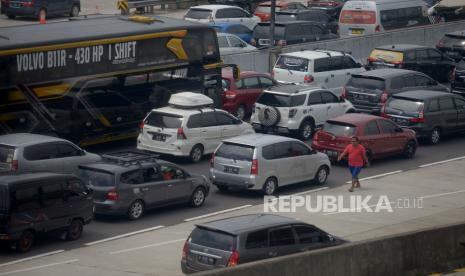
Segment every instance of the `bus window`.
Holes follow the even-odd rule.
[[[375,24],[376,22],[376,12],[374,11],[363,11],[347,10],[343,10],[340,16],[340,23],[347,24]]]

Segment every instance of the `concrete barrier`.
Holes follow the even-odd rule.
[[[397,44],[404,43],[431,46],[435,46],[445,33],[462,30],[465,30],[465,21],[458,21],[456,22],[446,23],[431,25],[420,27],[403,29],[366,36],[343,38],[332,40],[310,43],[300,44],[287,46],[282,49],[283,53],[298,51],[302,50],[323,49],[337,50],[351,52],[354,57],[364,62],[373,48],[383,45],[397,43]],[[252,70],[262,72],[269,72],[269,63],[268,50],[264,49],[248,53],[227,55],[222,58],[228,63],[234,63],[239,65],[242,70]]]
[[[252,263],[245,264],[234,267],[195,274],[201,276],[301,276],[309,276],[313,275],[322,276],[338,275],[353,276],[400,275],[426,275],[435,272],[440,272],[463,266],[465,262],[465,223],[446,225],[446,226],[373,239],[365,241],[347,244],[337,247],[285,256]]]

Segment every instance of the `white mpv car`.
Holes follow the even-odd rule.
[[[211,23],[233,23],[240,24],[245,26],[251,30],[253,30],[257,23],[260,22],[260,18],[249,13],[241,8],[235,6],[221,5],[201,5],[189,8],[187,12],[184,17],[185,20],[197,22],[210,24]]]
[[[273,69],[273,75],[276,80],[281,82],[302,83],[322,86],[335,92],[338,96],[342,94],[342,89],[351,76],[351,74],[357,74],[366,71],[360,63],[356,62],[352,56],[343,52],[324,50],[306,50],[296,52],[281,54],[278,59]]]
[[[193,162],[199,162],[204,154],[209,154],[213,152],[223,139],[229,138],[245,134],[251,134],[255,132],[249,123],[244,122],[223,110],[212,108],[213,102],[209,97],[198,93],[188,92],[173,94],[168,102],[169,106],[160,108],[154,109],[148,114],[141,124],[141,129],[137,141],[137,149],[142,150],[171,155],[188,157]]]

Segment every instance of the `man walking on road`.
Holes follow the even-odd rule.
[[[349,169],[351,173],[352,177],[352,185],[348,192],[353,192],[354,188],[360,188],[360,184],[358,176],[365,162],[366,166],[370,166],[369,165],[368,159],[366,155],[366,150],[363,145],[361,145],[358,137],[354,135],[351,139],[351,144],[348,145],[338,158],[338,163],[342,159],[348,154],[348,159]]]

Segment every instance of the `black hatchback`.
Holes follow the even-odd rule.
[[[5,0],[7,1],[1,0],[1,12],[7,15],[9,19],[13,19],[17,16],[33,17],[34,18],[40,19],[41,14],[43,14],[44,18],[49,16],[68,15],[71,17],[75,17],[78,16],[81,8],[80,0]]]

